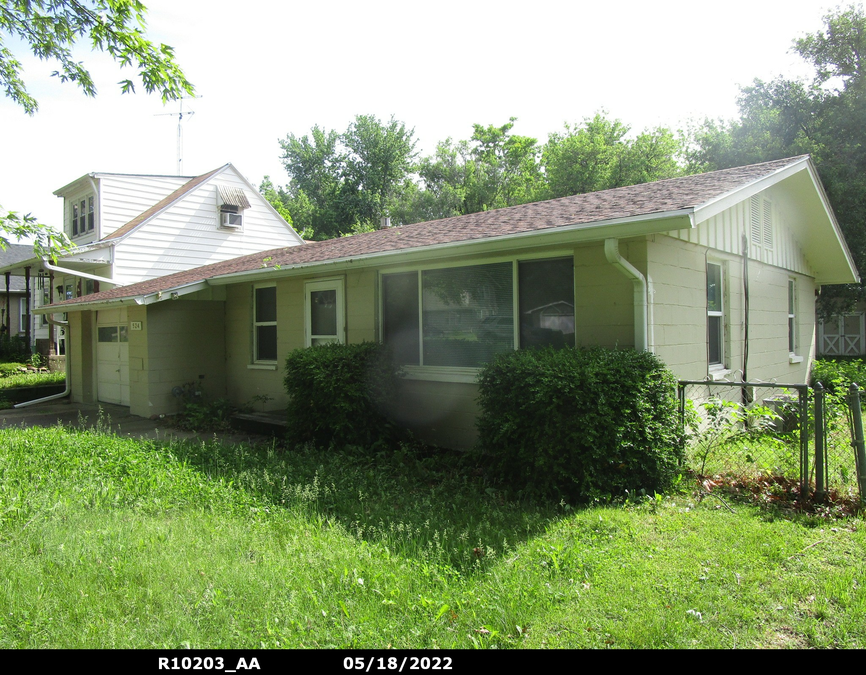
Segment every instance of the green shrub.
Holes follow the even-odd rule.
[[[23,363],[28,361],[31,355],[26,341],[24,337],[16,335],[9,335],[5,333],[0,334],[0,361],[9,361]]]
[[[625,494],[626,490],[661,491],[678,475],[682,456],[677,409],[675,378],[654,355],[644,352],[592,348],[578,349],[516,351],[501,355],[482,369],[480,376],[479,450],[491,456],[493,474],[515,490],[583,501]]]
[[[842,358],[838,359],[826,358],[815,360],[812,367],[811,378],[812,385],[820,381],[827,390],[842,386],[847,389],[851,383],[857,383],[862,390],[866,385],[866,362],[859,358],[855,359]]]
[[[288,409],[289,427],[287,438],[291,443],[302,444],[311,442],[322,447],[352,445],[370,449],[392,440],[396,434],[396,429],[381,412],[389,405],[395,393],[397,378],[396,368],[392,364],[389,351],[378,343],[364,342],[350,345],[329,344],[296,350],[289,355],[286,362],[285,385],[290,401]]]

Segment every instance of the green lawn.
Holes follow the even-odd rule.
[[[51,373],[47,372],[22,372],[21,369],[27,367],[23,364],[15,363],[0,363],[0,390],[14,388],[33,386],[45,384],[61,384],[65,382],[65,372],[60,372]]]
[[[469,458],[406,452],[394,457],[350,455],[318,450],[282,451],[212,443],[159,445],[95,433],[35,428],[0,432],[0,648],[299,647],[431,648],[436,647],[596,647],[601,648],[866,647],[866,529],[862,520],[832,520],[803,516],[787,518],[736,503],[732,514],[717,498],[698,501],[688,492],[631,504],[572,509],[565,504],[518,503],[495,489]]]

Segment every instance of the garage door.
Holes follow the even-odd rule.
[[[98,401],[129,406],[129,372],[128,327],[126,320],[126,309],[120,310],[100,311],[97,321],[97,381]]]

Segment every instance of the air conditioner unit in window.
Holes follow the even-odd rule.
[[[243,222],[242,219],[242,214],[238,213],[223,212],[221,214],[221,227],[223,228],[236,229],[242,227]]]

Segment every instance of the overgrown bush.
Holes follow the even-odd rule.
[[[812,367],[811,380],[812,385],[820,381],[826,389],[832,389],[841,386],[847,390],[851,383],[857,383],[861,390],[866,386],[866,362],[859,358],[855,359],[842,358],[838,359],[825,358],[815,360]]]
[[[30,357],[30,351],[28,348],[27,343],[24,337],[16,335],[9,335],[4,333],[0,335],[0,361],[7,362],[14,362],[23,363],[28,361]]]
[[[285,386],[290,398],[288,410],[289,424],[287,439],[294,444],[313,443],[322,447],[352,445],[370,449],[376,448],[394,439],[397,430],[381,412],[388,408],[395,393],[398,371],[392,364],[389,351],[382,344],[366,342],[358,344],[329,344],[294,350],[286,360]]]
[[[654,355],[636,350],[578,349],[516,351],[501,355],[482,369],[479,379],[481,409],[478,448],[491,457],[493,473],[515,490],[580,501],[625,495],[626,490],[660,491],[668,487],[679,472],[682,453],[679,436],[675,378]]]

